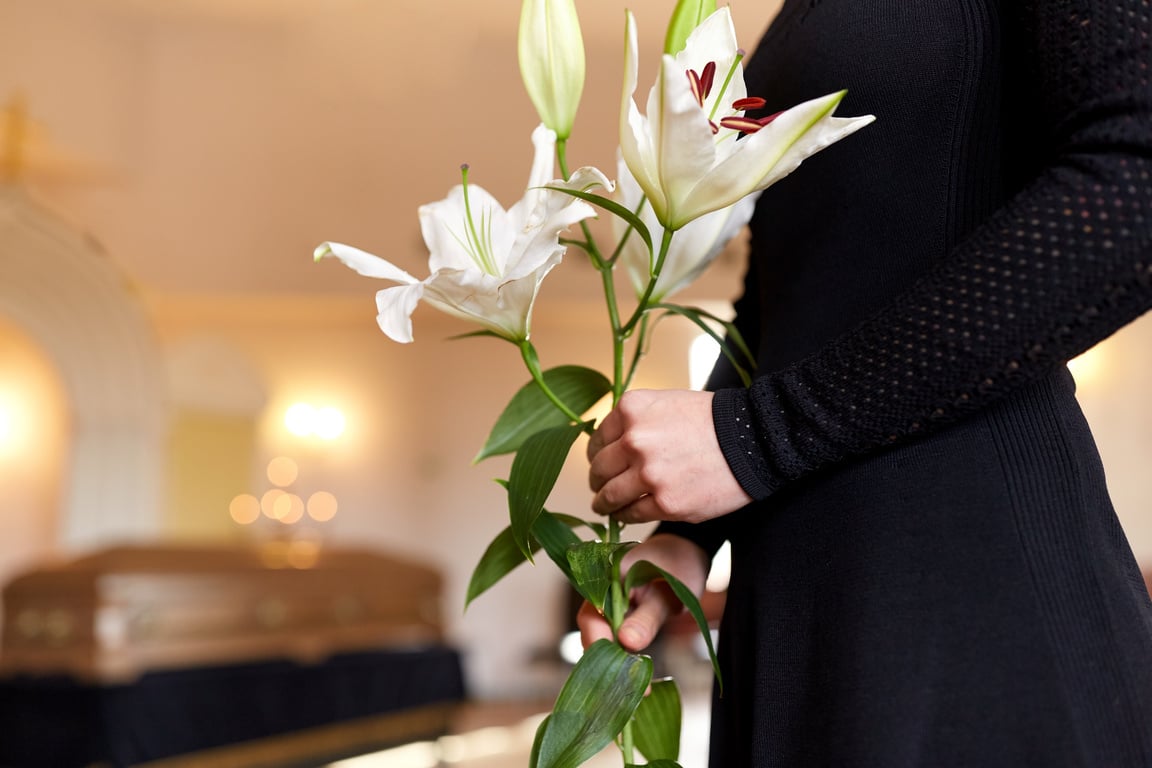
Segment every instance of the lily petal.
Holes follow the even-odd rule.
[[[803,160],[872,122],[874,117],[839,118],[831,114],[846,92],[841,91],[805,102],[785,111],[761,130],[742,139],[740,151],[730,155],[708,173],[699,177],[697,183],[684,195],[682,207],[677,211],[680,220],[686,221],[709,212],[733,197],[765,189],[794,171]]]
[[[409,343],[413,341],[413,333],[411,316],[425,290],[425,283],[417,282],[410,285],[395,286],[378,291],[376,295],[377,315],[377,322],[382,331],[390,338],[401,343]]]
[[[415,278],[386,260],[352,246],[334,242],[325,242],[315,249],[314,256],[316,260],[329,257],[337,259],[360,274],[369,277],[391,280],[398,283],[410,284],[420,282]]]
[[[815,99],[783,112],[739,141],[742,123],[738,120],[749,103],[729,8],[724,7],[707,17],[688,37],[684,49],[675,56],[665,55],[647,102],[647,116],[639,114],[634,98],[637,77],[636,28],[632,13],[626,14],[625,57],[625,83],[620,112],[620,150],[627,166],[666,231],[676,231],[703,215],[729,207],[745,196],[768,187],[795,169],[805,158],[871,122],[874,117],[836,118],[831,114],[843,96],[843,91]],[[703,78],[704,85],[693,87]]]

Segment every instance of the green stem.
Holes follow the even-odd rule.
[[[637,307],[628,321],[621,329],[621,333],[626,337],[632,333],[640,319],[649,308],[648,304],[660,275],[669,250],[670,244],[674,231],[665,229],[662,239],[660,249],[650,274],[649,280],[644,293],[640,298]]]
[[[632,379],[638,367],[640,360],[644,354],[644,348],[647,341],[647,336],[649,328],[649,315],[644,315],[641,320],[639,327],[636,333],[636,345],[633,356],[623,383],[623,389],[627,389],[630,385]]]
[[[596,244],[590,228],[586,220],[581,220],[580,226],[584,236],[582,247],[596,268],[603,271],[606,263]],[[567,139],[557,139],[555,147],[556,161],[562,177],[566,182],[571,176],[568,166],[566,154]]]

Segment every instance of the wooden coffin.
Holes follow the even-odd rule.
[[[434,569],[387,553],[340,548],[299,548],[299,544],[281,542],[261,547],[123,546],[33,570],[10,581],[4,590],[0,676],[58,674],[96,683],[124,683],[149,670],[223,665],[271,658],[315,662],[333,654],[383,648],[417,647],[441,642],[441,578]]]

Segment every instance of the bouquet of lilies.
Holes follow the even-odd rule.
[[[517,46],[523,82],[542,122],[532,133],[534,156],[524,197],[508,209],[470,179],[467,165],[446,199],[419,207],[420,228],[429,251],[429,276],[420,280],[393,264],[351,246],[328,241],[316,248],[315,258],[334,257],[359,273],[396,284],[377,292],[378,324],[396,342],[412,342],[411,315],[420,300],[481,327],[473,335],[498,337],[517,346],[531,378],[502,411],[476,460],[514,453],[506,481],[510,524],[490,543],[471,576],[468,603],[542,550],[581,595],[605,616],[615,633],[624,618],[632,590],[656,580],[664,580],[698,624],[718,679],[719,671],[707,622],[694,592],[652,562],[638,561],[622,572],[621,559],[635,543],[622,538],[624,525],[612,518],[600,521],[548,511],[544,506],[576,439],[596,426],[583,415],[607,394],[615,404],[630,385],[656,318],[670,313],[686,318],[722,344],[722,352],[748,382],[754,360],[732,325],[697,308],[672,304],[665,299],[694,280],[750,219],[758,193],[790,173],[807,157],[869,123],[872,117],[842,118],[832,115],[844,92],[833,93],[762,118],[748,115],[766,107],[763,99],[747,95],[740,51],[728,7],[717,10],[715,0],[678,0],[669,23],[659,70],[643,114],[634,99],[638,76],[637,27],[632,12],[625,13],[624,82],[619,117],[619,153],[614,182],[592,165],[570,171],[566,151],[584,84],[584,48],[574,0],[523,0]],[[674,680],[652,680],[652,659],[626,650],[613,640],[599,640],[586,649],[536,733],[531,768],[568,768],[581,765],[615,740],[626,766],[678,767],[681,700]],[[581,251],[600,274],[613,342],[613,376],[574,364],[543,370],[529,331],[532,311],[542,282],[570,247]],[[612,248],[601,249],[586,221],[602,212],[611,218]],[[636,295],[629,312],[622,312],[614,276],[621,265]]]

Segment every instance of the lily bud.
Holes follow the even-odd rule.
[[[554,131],[558,139],[565,140],[570,135],[581,96],[585,77],[585,56],[580,26],[573,0],[523,0],[518,39],[519,62],[522,78],[529,96],[545,126]]]
[[[706,18],[717,10],[716,0],[678,0],[669,23],[665,39],[664,54],[675,55],[684,49],[688,37],[695,28]]]

